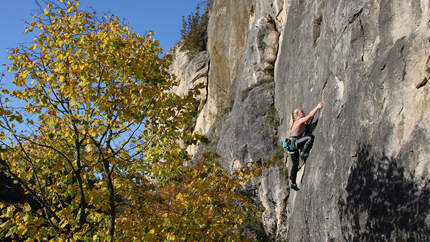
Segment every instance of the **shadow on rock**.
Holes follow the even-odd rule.
[[[312,138],[311,139],[305,150],[302,151],[305,153],[310,154],[311,151],[314,143],[315,141],[315,137],[313,134],[313,133],[317,126],[319,121],[317,118],[314,122],[313,117],[309,122],[309,123],[306,127],[305,131],[304,136],[308,136]],[[299,166],[298,170],[302,169],[306,162],[309,157],[302,157],[302,159],[300,159]],[[303,171],[302,179],[304,176],[304,172],[306,171]]]
[[[342,221],[342,230],[345,241],[430,241],[429,213],[430,205],[430,190],[429,181],[425,181],[425,183],[420,186],[406,173],[405,169],[397,165],[396,159],[383,156],[379,157],[370,153],[371,147],[367,146],[360,149],[358,153],[358,159],[357,166],[352,169],[346,189],[347,195],[346,200],[339,200],[340,213],[340,217]]]
[[[314,137],[313,133],[316,128],[318,124],[319,119],[316,119],[314,122],[313,117],[309,122],[309,123],[306,127],[305,131],[304,136],[308,136],[311,137],[311,140],[307,146],[306,150],[304,150],[304,152],[309,154],[312,149],[315,139],[315,135]],[[305,163],[307,158],[306,158],[302,161]]]

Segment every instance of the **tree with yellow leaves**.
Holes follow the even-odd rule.
[[[195,116],[194,104],[197,91],[192,91],[185,97],[179,97],[170,91],[176,81],[167,73],[168,59],[159,57],[162,52],[151,31],[143,37],[133,32],[127,24],[121,24],[115,15],[100,18],[94,13],[79,11],[79,0],[57,0],[50,3],[40,16],[35,16],[34,21],[27,23],[26,32],[35,36],[33,45],[13,49],[9,58],[12,62],[8,70],[15,73],[13,82],[17,88],[2,89],[0,113],[0,140],[2,147],[0,151],[0,170],[20,186],[39,205],[0,203],[0,238],[8,238],[51,240],[217,240],[221,239],[240,240],[247,238],[242,229],[245,224],[256,223],[261,211],[240,192],[242,184],[249,180],[251,170],[229,174],[210,159],[205,159],[199,163],[192,163],[186,151],[180,147],[178,140],[194,143],[198,137],[185,128],[191,125]],[[24,110],[15,110],[9,106],[12,99],[21,101],[25,106]]]

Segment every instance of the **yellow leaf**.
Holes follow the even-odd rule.
[[[24,72],[23,73],[22,72],[20,76],[22,77],[20,78],[26,79],[28,75],[28,73]]]
[[[44,15],[49,15],[49,12],[45,7],[44,11]]]
[[[175,235],[169,234],[167,236],[167,240],[171,241],[175,241],[176,238]]]
[[[31,210],[31,206],[27,203],[25,203],[23,209],[24,207],[24,211],[26,212],[30,212]]]
[[[87,152],[90,153],[94,151],[94,147],[92,145],[88,145],[90,146],[87,146]]]
[[[67,226],[68,222],[69,221],[65,220],[60,223],[60,227],[63,229]]]
[[[0,225],[0,229],[1,227],[2,229],[9,225],[10,223],[7,219],[5,222]]]
[[[178,193],[176,197],[177,200],[183,200],[183,194],[182,193]]]
[[[71,6],[71,7],[67,9],[68,14],[69,13],[73,11],[76,11],[77,9],[77,7],[75,6]]]
[[[12,217],[15,210],[15,206],[13,205],[9,206],[7,209],[6,216],[8,217]]]

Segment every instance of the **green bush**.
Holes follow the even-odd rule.
[[[205,3],[205,8],[204,12],[200,15],[200,10],[201,4],[197,4],[195,12],[193,12],[185,18],[183,15],[182,21],[181,38],[185,41],[181,49],[181,50],[185,50],[190,51],[192,56],[194,56],[201,51],[206,50],[207,40],[208,39],[207,34],[207,28],[209,17],[209,8],[211,4],[211,0],[203,2]]]
[[[283,161],[285,153],[284,155],[284,149],[281,145],[277,144],[274,149],[273,154],[272,160],[273,159],[279,161],[281,164]]]
[[[266,119],[269,123],[270,124],[276,124],[276,123],[278,120],[278,114],[276,108],[273,106],[271,106],[266,113]]]
[[[286,165],[287,159],[288,159],[288,155],[280,144],[276,144],[272,156],[272,160],[279,170],[279,175],[282,177],[288,177],[288,169]]]

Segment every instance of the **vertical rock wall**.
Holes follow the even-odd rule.
[[[427,64],[430,53],[430,28],[429,1],[291,1],[275,70],[276,76],[275,105],[283,118],[295,108],[300,107],[310,111],[320,100],[325,103],[314,134],[316,138],[310,158],[307,162],[300,192],[291,192],[287,206],[287,218],[288,228],[285,235],[288,241],[326,241],[335,240],[386,241],[411,239],[415,241],[426,241],[429,237],[429,188],[430,154],[430,105],[429,86],[416,87],[419,83],[430,75]],[[278,131],[283,137],[288,133],[288,122],[282,122]]]
[[[224,166],[230,169],[236,169],[254,163],[264,163],[273,158],[277,145],[278,139],[277,134],[278,118],[274,104],[275,96],[274,66],[278,49],[280,25],[279,21],[283,7],[283,1],[235,1],[221,0],[214,2],[211,11],[208,31],[209,37],[208,50],[211,63],[209,79],[209,89],[208,104],[212,99],[220,108],[217,113],[217,119],[212,128],[214,134],[209,133]],[[284,207],[277,205],[284,201],[287,195],[287,188],[286,178],[281,175],[281,169],[278,165],[264,171],[264,176],[256,180],[247,189],[261,202],[266,209],[263,215],[263,222],[267,234],[274,235],[280,225]],[[213,96],[210,91],[214,91]]]
[[[257,162],[263,163],[277,156],[280,139],[288,135],[290,113],[299,106],[308,112],[321,100],[325,105],[315,119],[315,141],[308,160],[299,172],[299,191],[290,190],[288,178],[282,171],[281,165],[274,165],[247,188],[265,207],[262,222],[269,237],[282,241],[424,241],[430,240],[430,100],[428,80],[430,76],[430,0],[369,0],[357,1],[337,0],[214,0],[210,13],[208,53],[209,59],[207,97],[197,129],[211,137],[213,149],[221,155],[223,166],[233,169]]]
[[[198,84],[204,83],[206,87],[200,90],[200,96],[198,97],[199,103],[196,108],[199,113],[198,117],[196,119],[194,128],[195,132],[203,133],[207,132],[207,111],[208,106],[206,105],[208,93],[207,90],[209,66],[208,51],[203,51],[199,53],[191,58],[189,52],[181,49],[183,44],[181,40],[173,48],[169,50],[167,54],[173,57],[169,72],[176,77],[178,84],[173,91],[177,94],[182,96],[187,94],[189,90],[194,89]],[[193,155],[197,153],[198,149],[197,145],[192,145],[186,148],[190,154]]]

